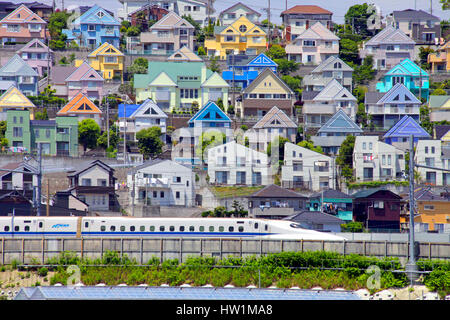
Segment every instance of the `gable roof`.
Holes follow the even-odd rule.
[[[190,62],[191,61],[195,61],[202,62],[203,60],[188,47],[185,45],[179,49],[167,58],[167,61],[186,61]]]
[[[297,5],[293,7],[292,7],[285,11],[281,12],[281,15],[288,14],[295,14],[299,13],[308,14],[333,14],[333,13],[327,10],[315,5]]]
[[[80,92],[71,99],[62,109],[57,112],[57,115],[80,114],[102,114],[102,111],[88,98],[84,94]]]
[[[273,72],[271,68],[266,68],[261,72],[260,72],[258,76],[241,92],[243,93],[247,93],[252,91],[257,85],[260,81],[267,77],[271,77],[276,81],[283,87],[291,94],[293,94],[293,92],[291,88],[274,72]]]
[[[311,73],[319,73],[325,71],[329,71],[336,70],[333,65],[336,63],[340,63],[342,68],[338,70],[343,71],[354,71],[354,69],[350,67],[350,66],[337,56],[332,55],[325,60],[320,63],[316,68],[311,71]]]
[[[15,76],[13,77],[22,76],[29,76],[38,77],[38,75],[36,71],[26,62],[18,55],[16,53],[12,58],[7,61],[0,69],[0,76]]]
[[[389,193],[395,197],[393,198],[402,199],[402,197],[391,191],[384,188],[372,188],[370,189],[362,190],[351,195],[354,199],[361,198],[366,198],[370,197],[379,192],[385,192]]]
[[[430,95],[429,97],[429,101],[428,105],[430,109],[433,109],[438,108],[436,109],[443,108],[450,108],[450,95]]]
[[[276,63],[264,53],[261,53],[249,61],[246,65],[250,67],[276,67],[279,65]]]
[[[36,108],[36,106],[19,90],[14,86],[11,86],[4,94],[0,96],[0,107],[5,108],[17,107],[26,108]]]
[[[292,120],[288,117],[284,111],[275,106],[274,105],[253,127],[253,129],[268,128],[276,127],[279,128],[297,128],[297,124]]]
[[[129,118],[134,118],[138,116],[141,117],[153,117],[164,118],[168,118],[167,114],[162,111],[159,107],[154,101],[150,99],[146,99],[142,104],[138,105],[138,107],[130,114]]]
[[[397,11],[393,11],[392,15],[393,15],[394,19],[406,19],[411,21],[426,20],[439,21],[441,20],[437,17],[429,13],[422,10],[405,9],[407,10]]]
[[[319,21],[315,23],[311,26],[311,27],[305,30],[299,35],[296,38],[293,42],[297,42],[301,40],[302,39],[316,39],[335,40],[339,40],[341,39],[332,32],[325,26],[320,22]]]
[[[231,124],[231,120],[226,113],[219,108],[215,102],[211,101],[210,101],[204,105],[188,122],[189,126],[193,126],[195,121],[211,121],[226,122],[230,122]]]
[[[391,103],[414,104],[421,104],[421,101],[417,99],[417,98],[406,86],[401,83],[396,83],[389,91],[385,93],[377,103],[378,105]]]
[[[309,197],[310,199],[319,198],[325,198],[344,199],[350,199],[353,197],[352,196],[346,193],[342,192],[338,190],[332,189],[326,189],[321,192],[317,192],[313,194]]]
[[[288,220],[300,223],[303,222],[307,223],[320,224],[343,224],[345,221],[333,215],[317,211],[304,210],[300,212],[288,217],[287,217],[282,220]]]
[[[249,196],[247,197],[252,198],[306,198],[306,196],[288,189],[286,189],[274,184],[271,184],[266,186],[260,190],[257,191]]]
[[[217,34],[226,35],[242,35],[244,36],[248,34],[255,33],[256,29],[262,37],[262,35],[266,35],[266,31],[259,26],[250,21],[246,16],[240,16],[240,17],[233,21],[230,25],[226,26],[219,26],[214,28],[214,32],[216,36]],[[250,26],[245,32],[241,32],[236,29],[240,24],[246,24]],[[232,32],[227,32],[231,30]]]
[[[158,21],[149,28],[150,32],[151,30],[160,29],[173,29],[174,27],[178,27],[182,26],[186,28],[192,29],[196,29],[188,21],[181,17],[173,11],[170,11]]]
[[[439,140],[443,137],[450,132],[450,125],[435,125],[434,128],[434,137],[432,138]]]
[[[313,101],[333,101],[338,100],[357,101],[357,99],[344,87],[335,79],[332,79],[313,99]]]
[[[94,6],[93,6],[83,14],[72,22],[72,25],[78,25],[86,23],[94,24],[107,25],[115,25],[120,26],[120,22],[110,15],[107,10],[95,4]]]
[[[21,4],[21,5],[1,20],[0,19],[0,24],[6,23],[34,23],[47,24],[40,16],[33,12],[33,11],[23,4]]]
[[[67,177],[72,177],[81,174],[81,173],[86,171],[95,166],[98,166],[104,169],[105,171],[114,173],[112,172],[116,171],[111,167],[100,160],[94,160],[87,166],[75,171],[69,171]]]
[[[48,46],[43,43],[40,39],[36,38],[30,41],[17,51],[16,52],[16,53],[20,54],[23,52],[48,52],[53,53],[53,50],[49,49]]]
[[[201,85],[201,87],[214,87],[219,88],[230,87],[230,85],[216,72],[215,72],[209,76]]]
[[[400,29],[396,29],[389,25],[373,37],[366,42],[365,45],[378,45],[382,43],[387,44],[415,44],[415,41],[410,38]]]
[[[362,133],[363,131],[341,108],[318,130],[318,133],[327,132],[352,133]]]
[[[89,54],[88,57],[95,57],[98,55],[117,56],[124,56],[124,54],[113,45],[111,43],[105,42],[96,49]]]
[[[237,7],[237,6],[241,6],[243,7],[250,12],[259,16],[261,16],[261,14],[253,9],[246,5],[241,2],[237,2],[239,3],[236,3],[230,7],[222,11],[219,16],[223,16],[225,13],[229,12],[233,12],[233,9]]]
[[[383,139],[394,137],[410,137],[410,135],[414,135],[415,138],[431,138],[430,134],[423,129],[412,117],[406,115],[398,121],[383,137]]]
[[[85,60],[81,65],[72,72],[65,80],[66,82],[73,81],[79,81],[83,80],[90,81],[104,81],[104,79],[98,74],[96,70],[89,65]]]
[[[411,60],[407,58],[406,58],[389,70],[386,74],[387,75],[404,75],[419,76],[428,77],[429,75],[428,73]]]

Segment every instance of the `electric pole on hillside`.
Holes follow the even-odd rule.
[[[414,136],[410,134],[410,144],[409,167],[409,259],[407,263],[405,268],[408,276],[412,284],[417,278],[417,267],[415,258],[415,254],[414,225],[414,212],[415,208],[414,189]]]

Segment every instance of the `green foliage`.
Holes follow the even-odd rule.
[[[286,56],[286,52],[284,48],[280,45],[276,44],[274,44],[264,53],[273,60],[278,59],[284,59]]]
[[[42,277],[46,277],[48,273],[48,269],[45,267],[43,267],[38,270],[38,275]]]
[[[373,67],[373,57],[370,55],[365,57],[362,63],[349,62],[348,64],[354,69],[353,76],[353,80],[355,84],[359,85],[364,84],[368,84],[369,81],[374,79],[376,72],[376,71]]]
[[[364,38],[370,37],[370,33],[368,29],[368,25],[367,22],[372,14],[367,3],[362,4],[357,4],[350,7],[345,15],[345,23],[353,27],[353,32],[359,35]]]
[[[97,146],[97,141],[100,135],[100,128],[98,124],[92,119],[85,119],[79,122],[78,129],[78,139],[80,144],[83,145],[85,152],[88,148],[92,149]]]
[[[118,143],[120,139],[118,133],[116,133],[116,126],[114,125],[110,127],[109,134],[109,138],[110,148],[115,149],[117,148]],[[105,130],[97,140],[97,145],[105,149],[107,149],[108,145],[108,134]]]
[[[47,109],[45,108],[41,111],[36,112],[35,117],[36,120],[48,120],[49,118],[47,113]]]
[[[221,73],[221,69],[218,63],[218,61],[219,57],[217,56],[211,58],[210,63],[208,68],[213,72]]]
[[[314,146],[314,144],[312,141],[304,140],[296,144],[299,146],[313,151],[314,151],[318,153],[324,154],[323,149],[319,146]]]
[[[202,133],[199,139],[199,142],[195,151],[196,155],[203,161],[207,156],[207,151],[208,149],[225,143],[226,141],[226,134],[216,130],[209,130],[207,131]]]
[[[206,55],[206,51],[204,47],[200,46],[198,49],[197,54],[200,56],[204,56]]]
[[[301,85],[302,81],[302,77],[298,76],[282,75],[281,78],[289,87],[292,90],[298,95],[300,95],[302,92]]]
[[[345,224],[341,224],[341,232],[347,232],[356,233],[360,233],[364,231],[364,228],[362,222],[353,222],[354,221]]]
[[[350,189],[360,188],[364,187],[369,188],[377,188],[383,186],[392,184],[393,185],[398,186],[402,186],[404,187],[409,185],[409,181],[367,181],[369,182],[350,183],[346,186]]]
[[[50,35],[51,40],[49,41],[49,45],[50,49],[56,50],[60,50],[65,49],[66,45],[65,41],[67,40],[67,36],[62,33],[62,29],[67,28],[67,21],[71,14],[64,11],[58,11],[51,14],[49,18],[48,28]]]
[[[345,38],[340,40],[340,49],[339,56],[341,59],[349,64],[351,63],[355,65],[358,65],[360,61],[359,55],[358,54],[359,50],[357,42],[350,39]]]
[[[274,59],[274,62],[278,64],[277,70],[280,74],[285,75],[287,75],[298,70],[300,64],[294,61],[285,59]]]
[[[136,139],[138,140],[138,146],[141,154],[143,154],[145,159],[156,156],[162,153],[162,148],[164,144],[161,139],[161,128],[156,126],[149,128],[140,130],[136,135]]]
[[[431,95],[447,95],[446,91],[441,88],[439,88],[435,89],[435,90],[431,92]]]
[[[431,64],[427,62],[428,60],[428,55],[435,52],[435,50],[430,47],[420,47],[418,57],[419,55],[419,66],[422,68],[426,70],[430,70],[431,68]]]
[[[272,155],[272,151],[277,151],[278,153],[278,159],[280,162],[284,160],[284,147],[286,142],[291,142],[287,138],[280,136],[276,136],[273,141],[269,142],[268,146],[267,147],[267,154],[270,158]]]
[[[129,37],[134,37],[138,36],[141,32],[141,30],[136,26],[131,26],[127,29],[126,34]]]

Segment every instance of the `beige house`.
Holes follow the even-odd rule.
[[[145,54],[152,54],[169,55],[173,53],[184,46],[193,49],[195,40],[194,33],[195,29],[189,22],[173,12],[170,12],[149,28],[149,32],[144,32],[140,34],[140,44],[143,48]]]
[[[300,63],[318,65],[327,59],[332,56],[337,56],[339,53],[339,38],[325,26],[320,22],[316,22],[316,23],[296,37],[291,43],[286,46],[286,53],[289,59]]]

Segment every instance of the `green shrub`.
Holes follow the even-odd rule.
[[[38,275],[42,277],[46,277],[48,273],[48,269],[45,267],[43,267],[38,270]]]

